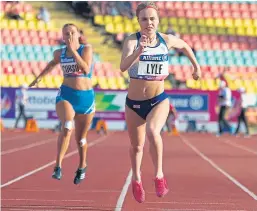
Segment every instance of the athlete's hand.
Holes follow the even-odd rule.
[[[142,53],[147,46],[148,44],[148,37],[146,35],[142,34],[141,38],[139,40],[139,47],[141,50]]]
[[[194,80],[197,80],[201,78],[201,71],[200,67],[198,68],[196,68],[193,73],[192,75]]]
[[[76,47],[76,43],[73,36],[71,35],[67,42],[67,47],[71,52],[72,50],[72,52],[77,50]]]

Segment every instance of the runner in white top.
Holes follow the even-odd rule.
[[[126,106],[125,110],[126,118],[126,122],[131,143],[130,154],[133,173],[132,180],[132,186],[133,194],[136,200],[141,203],[145,200],[145,194],[141,179],[141,171],[140,171],[146,134],[150,143],[150,152],[155,169],[155,186],[157,196],[161,197],[167,194],[168,188],[163,172],[162,166],[163,146],[162,139],[160,134],[161,130],[165,123],[169,112],[169,101],[164,91],[164,79],[169,75],[168,66],[168,55],[169,49],[174,48],[180,49],[189,58],[194,68],[193,77],[196,81],[201,75],[201,71],[191,48],[182,40],[172,35],[168,35],[157,32],[159,21],[158,7],[152,2],[145,2],[138,5],[136,13],[140,27],[140,32],[133,34],[126,38],[123,47],[123,52],[120,67],[121,71],[128,71],[130,78],[130,82],[128,90],[128,95],[126,99]]]

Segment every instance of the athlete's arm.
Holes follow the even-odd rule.
[[[87,74],[89,74],[91,65],[92,64],[93,54],[92,46],[90,45],[86,45],[83,50],[81,57],[78,52],[72,50],[72,54],[80,69]]]
[[[54,56],[53,60],[51,60],[43,70],[36,78],[29,86],[30,87],[34,86],[47,74],[53,70],[56,65],[60,63],[60,58],[61,50],[58,50],[54,51]]]
[[[123,72],[130,68],[137,60],[141,53],[142,53],[143,49],[143,47],[141,46],[136,50],[134,51],[136,45],[136,41],[135,34],[126,38],[123,45],[122,55],[120,65],[120,70]]]
[[[193,77],[195,73],[196,74],[200,77],[201,77],[201,72],[200,65],[199,65],[193,52],[189,45],[184,41],[183,40],[176,37],[177,36],[169,35],[164,35],[166,41],[169,49],[171,48],[175,48],[179,49],[188,57],[194,68],[194,70]]]

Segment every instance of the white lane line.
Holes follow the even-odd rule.
[[[46,140],[30,144],[20,147],[15,148],[0,152],[0,155],[4,155],[13,153],[19,151],[32,148],[38,146],[46,144],[55,141],[53,140],[57,140],[55,136],[54,138],[50,138]]]
[[[223,140],[225,141],[221,141],[223,142],[230,145],[243,150],[251,153],[257,155],[257,151],[255,151],[251,149],[249,149],[249,148],[233,142],[229,140]]]
[[[9,141],[17,139],[20,139],[32,136],[36,135],[33,133],[29,134],[24,134],[23,136],[19,135],[13,137],[7,138],[3,138],[3,136],[1,142],[3,143]]]
[[[55,159],[54,161],[50,162],[45,165],[42,166],[27,173],[22,175],[7,182],[1,185],[1,188],[5,187],[14,183],[23,179],[40,171],[56,163]],[[111,135],[106,135],[108,136],[103,136],[88,144],[88,147],[91,147],[101,142],[106,139],[106,138],[110,136]],[[64,158],[67,158],[72,156],[77,153],[78,153],[77,149],[67,154]]]
[[[257,201],[257,195],[251,191],[237,180],[222,169],[215,163],[209,158],[206,156],[201,152],[193,145],[187,140],[184,137],[180,136],[182,141],[189,147],[204,160],[208,162],[211,166],[221,173],[237,186],[243,190],[246,193],[250,196],[255,200]]]
[[[124,185],[121,192],[116,204],[115,209],[114,211],[121,211],[122,209],[123,204],[128,190],[129,186],[131,182],[132,176],[132,169],[130,169],[130,170],[127,177]]]

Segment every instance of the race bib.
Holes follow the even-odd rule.
[[[77,64],[62,64],[62,67],[64,74],[67,74],[79,72],[79,69]]]
[[[166,76],[169,74],[168,61],[168,56],[165,54],[161,54],[159,55],[141,55],[140,57],[138,69],[138,75],[147,76]]]

